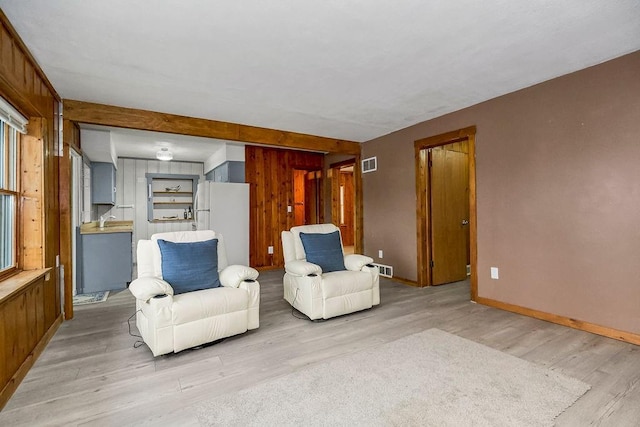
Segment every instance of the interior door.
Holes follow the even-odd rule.
[[[305,190],[304,199],[306,224],[318,224],[322,222],[323,215],[322,214],[322,171],[318,170],[315,170],[307,172],[305,180]]]
[[[294,212],[294,225],[298,226],[307,224],[307,219],[305,213],[305,183],[306,171],[294,169],[293,172]]]
[[[342,239],[344,246],[354,246],[354,221],[355,217],[354,212],[354,181],[353,166],[340,171],[339,200],[339,221]]]
[[[467,275],[469,236],[468,154],[459,148],[459,144],[452,144],[448,146],[436,147],[430,151],[430,176],[431,196],[430,201],[431,223],[431,256],[432,285],[438,285],[466,279]]]
[[[304,181],[304,208],[305,224],[317,224],[317,201],[316,186],[317,182],[315,176],[315,171],[311,171],[306,173]]]

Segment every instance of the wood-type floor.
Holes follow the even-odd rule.
[[[154,358],[146,346],[134,348],[135,339],[128,334],[127,320],[134,312],[135,302],[128,290],[113,295],[104,303],[76,307],[74,319],[63,324],[0,415],[0,426],[146,425],[195,426],[199,425],[189,405],[284,375],[297,370],[431,328],[438,328],[560,372],[590,384],[593,388],[556,420],[558,426],[640,426],[640,347],[611,339],[476,304],[469,302],[469,282],[420,289],[381,279],[381,305],[369,310],[320,322],[301,320],[292,316],[290,307],[282,298],[282,271],[267,271],[260,274],[261,291],[260,328],[207,347]]]

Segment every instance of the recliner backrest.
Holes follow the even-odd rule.
[[[194,231],[188,231],[157,233],[152,235],[150,240],[142,240],[138,241],[137,260],[138,277],[152,276],[162,278],[161,253],[157,241],[159,239],[177,243],[196,242],[218,238],[218,271],[220,271],[228,266],[228,264],[224,239],[222,235],[212,230],[198,230]]]
[[[136,257],[137,263],[136,261],[137,278],[146,277],[156,277],[155,273],[153,253],[153,247],[154,243],[150,240],[139,240],[137,244]]]
[[[319,224],[299,226],[292,227],[289,231],[284,231],[282,234],[283,248],[285,262],[295,260],[306,260],[306,256],[302,242],[300,238],[300,232],[326,234],[331,233],[335,231],[339,231],[339,228],[333,224],[329,223],[327,224]]]

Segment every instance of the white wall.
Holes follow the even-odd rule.
[[[245,161],[245,149],[244,145],[230,144],[228,143],[216,151],[204,162],[204,171],[205,175],[213,169],[227,161]]]
[[[92,162],[103,162],[112,163],[117,166],[117,159],[115,149],[111,140],[111,133],[108,131],[92,129],[80,129],[80,136],[83,146],[83,154],[90,158]]]

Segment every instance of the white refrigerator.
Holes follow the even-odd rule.
[[[209,181],[198,183],[194,209],[196,229],[201,230],[212,230],[223,235],[225,243],[229,265],[236,264],[249,266],[249,184],[243,183],[224,183]]]

